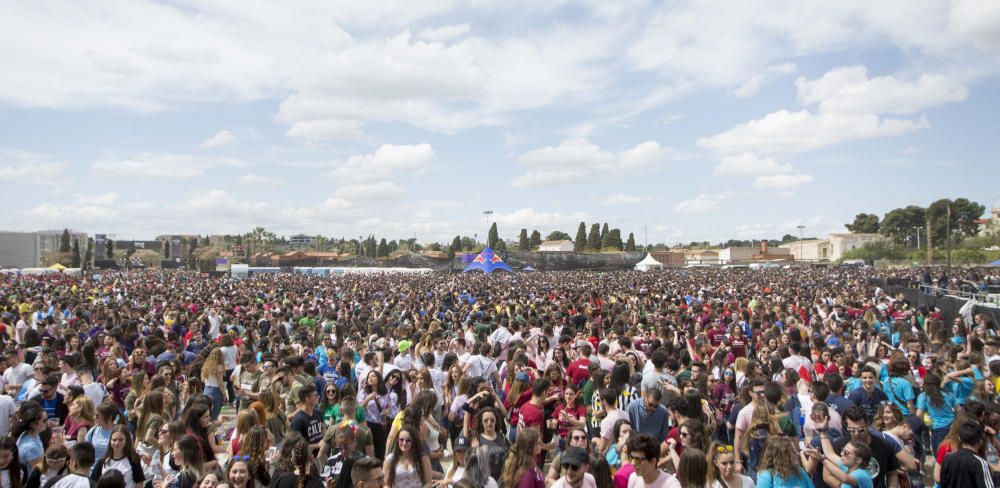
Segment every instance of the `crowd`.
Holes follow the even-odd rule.
[[[944,317],[940,310],[915,306],[879,287],[885,281],[958,283],[996,278],[984,270],[887,270],[829,268],[764,270],[669,270],[649,272],[304,276],[283,273],[235,280],[179,271],[106,272],[78,277],[0,275],[0,488],[127,488],[544,487],[893,487],[991,487],[1000,470],[1000,403],[1000,338],[989,316]]]

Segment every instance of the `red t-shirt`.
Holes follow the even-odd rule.
[[[542,408],[529,401],[520,408],[519,413],[518,425],[520,429],[535,427],[541,433],[544,420],[544,412]]]
[[[722,343],[725,337],[725,330],[712,328],[706,332],[706,336],[710,342],[713,348],[718,348]]]
[[[561,412],[566,411],[573,419],[586,419],[586,407],[582,405],[567,408],[565,404],[560,404],[555,409],[553,413],[553,418],[558,420],[557,433],[560,436],[565,438],[568,434],[572,424],[561,419]]]
[[[578,385],[585,381],[589,376],[589,371],[588,367],[590,363],[590,358],[580,358],[570,363],[567,369],[567,373],[570,378],[572,383]]]
[[[736,357],[746,357],[747,353],[747,340],[745,336],[735,337],[735,336],[730,339],[730,344],[732,348],[732,355]]]
[[[529,389],[521,393],[520,397],[511,401],[508,397],[508,401],[505,402],[505,406],[508,410],[510,414],[509,421],[511,425],[517,425],[519,421],[519,416],[520,408],[525,404],[530,401],[533,392]]]

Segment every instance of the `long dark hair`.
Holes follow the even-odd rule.
[[[111,434],[109,437],[109,445],[105,455],[101,462],[104,463],[114,460],[114,451],[110,445],[110,440],[117,432],[125,436],[124,455],[133,465],[138,465],[140,461],[139,455],[135,449],[131,433],[127,425],[117,425],[112,428]]]
[[[200,475],[202,466],[204,462],[204,458],[201,447],[200,441],[194,436],[190,434],[185,434],[175,441],[182,456],[182,466],[186,469],[192,470]]]
[[[185,414],[184,419],[184,424],[188,431],[201,438],[204,442],[208,442],[209,437],[207,430],[201,426],[200,418],[206,413],[209,412],[209,408],[202,403],[198,402],[192,404]]]
[[[375,393],[380,396],[385,395],[389,392],[388,391],[382,376],[377,370],[370,370],[366,375],[363,388],[366,394]],[[368,382],[368,378],[373,374],[375,374],[377,378],[377,384],[374,392]]]
[[[923,380],[923,384],[924,392],[928,397],[931,406],[938,408],[942,407],[944,404],[944,398],[941,389],[942,377],[936,373],[928,372]]]
[[[23,434],[29,430],[31,425],[38,421],[44,413],[43,408],[36,401],[22,403],[15,417],[15,421],[11,428],[11,437],[16,441]]]
[[[409,452],[411,457],[410,462],[414,465],[419,479],[423,479],[424,474],[421,459],[425,452],[423,443],[418,430],[410,426],[403,426],[400,430],[397,436],[397,441],[392,447],[391,453],[392,457],[388,464],[388,469],[386,473],[386,483],[389,487],[394,485],[394,477],[397,465],[400,459],[403,454],[399,447],[398,439],[400,434],[407,433],[411,439],[411,444]]]
[[[0,451],[6,450],[11,451],[12,455],[10,462],[6,468],[9,470],[10,482],[10,488],[21,488],[22,484],[21,475],[22,475],[16,438],[9,436],[5,436],[0,441]]]

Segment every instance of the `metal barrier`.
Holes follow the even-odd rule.
[[[993,294],[978,292],[971,292],[962,290],[948,289],[942,288],[935,286],[920,284],[919,289],[921,292],[937,296],[948,296],[967,300],[974,299],[981,304],[996,307],[1000,307],[1000,294]]]

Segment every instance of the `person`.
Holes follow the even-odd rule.
[[[20,459],[18,447],[13,437],[5,436],[0,441],[0,479],[5,480],[9,480],[9,488],[23,488],[27,486],[27,480],[29,476],[29,465],[22,463]]]
[[[44,455],[43,443],[40,434],[48,429],[46,412],[35,402],[26,402],[21,404],[16,417],[17,421],[13,425],[11,435],[16,441],[20,460],[28,465],[32,465],[39,461]]]
[[[591,446],[585,428],[571,428],[566,438],[568,447],[576,446],[584,449],[589,455]],[[555,456],[550,464],[550,467],[546,476],[546,483],[550,484],[560,477],[562,473],[560,469],[562,465],[561,460],[561,454]]]
[[[352,488],[383,488],[384,474],[382,468],[383,464],[377,459],[371,456],[367,456],[356,461],[352,467],[350,472]]]
[[[861,370],[861,387],[850,392],[848,399],[857,406],[860,407],[868,423],[872,422],[879,406],[884,402],[890,401],[888,397],[882,390],[875,386],[877,375],[875,369],[870,366],[864,366]]]
[[[34,487],[43,486],[50,480],[54,478],[68,473],[69,469],[68,465],[69,453],[66,444],[51,444],[46,451],[39,466],[28,474],[26,485]]]
[[[452,444],[453,456],[452,466],[444,476],[444,480],[450,483],[454,483],[463,477],[466,467],[466,463],[468,451],[472,448],[469,438],[463,435],[459,435]]]
[[[259,398],[263,374],[260,369],[256,358],[256,354],[251,351],[247,351],[242,354],[239,366],[241,369],[236,386],[236,391],[240,399],[241,404],[240,408],[246,408]]]
[[[708,466],[705,453],[698,449],[692,447],[684,450],[684,454],[680,456],[675,477],[668,483],[668,487],[677,488],[707,488],[707,478]]]
[[[212,422],[217,420],[221,411],[222,404],[228,402],[227,390],[224,388],[227,383],[225,376],[225,365],[222,351],[216,347],[208,355],[202,366],[201,373],[201,378],[204,383],[204,389],[202,393],[212,399],[211,418]]]
[[[676,479],[658,468],[660,456],[660,441],[648,434],[638,434],[630,437],[627,446],[630,460],[635,469],[628,482],[628,488],[664,488],[676,483]]]
[[[989,463],[980,455],[984,448],[984,429],[981,424],[968,418],[960,424],[957,431],[960,444],[960,448],[945,457],[940,469],[940,482],[941,488],[993,488],[993,482]]]
[[[132,437],[126,425],[118,425],[113,428],[110,438],[109,447],[104,457],[94,467],[91,477],[95,481],[99,480],[104,472],[117,469],[123,476],[125,481],[125,488],[134,488],[142,485],[145,480],[140,458],[133,445]]]
[[[205,465],[202,448],[198,439],[190,434],[185,434],[174,443],[171,456],[171,461],[180,467],[175,475],[166,479],[170,482],[164,484],[174,488],[193,488],[203,473],[212,470],[203,468]]]
[[[868,446],[871,451],[871,460],[867,466],[871,473],[874,488],[885,488],[889,486],[895,486],[899,471],[902,467],[896,455],[902,450],[901,446],[890,440],[882,433],[872,431],[862,409],[855,406],[847,409],[843,414],[843,418],[846,424],[846,429],[851,441],[857,441]],[[831,436],[825,423],[818,423],[818,428],[822,445],[821,454],[828,456],[835,455],[838,450],[831,440]]]
[[[95,488],[125,488],[125,477],[119,472],[115,470],[112,470],[105,473],[96,481]]]
[[[386,474],[386,486],[392,488],[414,488],[431,484],[432,471],[429,457],[426,453],[424,444],[417,429],[407,425],[401,428],[391,451],[387,454],[384,462],[383,469]]]
[[[291,419],[290,426],[291,430],[298,432],[308,441],[313,452],[318,452],[320,448],[324,433],[322,413],[318,412],[316,408],[319,403],[319,396],[314,385],[310,384],[304,386],[298,390],[299,399],[296,403],[297,409]]]
[[[89,478],[89,473],[95,461],[95,453],[93,445],[88,442],[80,442],[69,448],[68,472],[62,475],[49,479],[41,488],[96,488],[96,483]],[[12,478],[11,488],[19,488]],[[2,442],[0,442],[0,450],[2,450]]]
[[[226,469],[226,480],[231,488],[254,488],[255,484],[255,480],[250,476],[250,472],[248,464],[247,456],[236,456],[231,460]]]
[[[95,451],[96,459],[102,459],[107,451],[111,435],[115,420],[118,416],[118,410],[112,403],[104,403],[96,408],[96,419],[95,424],[86,432],[85,441],[91,443]]]
[[[588,453],[582,448],[575,446],[570,446],[561,456],[561,464],[563,475],[549,486],[552,488],[597,488],[596,480],[588,471],[590,464],[590,458]]]
[[[667,436],[669,429],[668,419],[669,413],[661,403],[662,393],[659,388],[652,388],[644,391],[642,397],[631,402],[626,408],[631,424],[636,432],[649,434],[661,440]]]
[[[825,454],[811,448],[807,450],[807,456],[810,460],[811,465],[806,471],[814,471],[817,463],[823,471],[823,478],[825,483],[830,486],[865,488],[873,488],[873,481],[871,475],[867,469],[871,458],[871,449],[865,444],[857,440],[848,442],[842,450],[840,456],[833,453]]]
[[[74,399],[69,406],[69,412],[64,426],[66,439],[72,442],[81,442],[85,441],[87,433],[96,420],[96,414],[94,406],[89,398],[85,395],[81,395]]]
[[[340,477],[347,477],[354,462],[361,458],[364,454],[357,449],[357,437],[354,430],[359,426],[351,421],[346,421],[344,425],[336,426],[334,435],[330,437],[329,442],[324,443],[324,446],[320,453],[320,458],[323,462],[320,473],[321,480],[327,485],[334,484],[338,486],[343,484]],[[332,446],[326,445],[332,443]]]
[[[245,437],[238,455],[242,455],[247,464],[251,478],[260,486],[268,486],[272,480],[267,465],[266,455],[271,443],[266,429],[260,426],[254,426],[249,431]]]
[[[800,452],[790,436],[771,436],[767,441],[760,461],[756,484],[756,488],[813,488],[814,484],[803,467],[805,452]]]
[[[526,429],[518,432],[517,436],[504,464],[500,483],[506,488],[510,487],[523,488],[544,488],[545,484],[543,476],[537,465],[537,459],[542,451],[542,444],[539,431],[535,429]]]
[[[742,474],[740,468],[741,464],[737,463],[734,446],[715,442],[710,446],[707,459],[708,469],[706,481],[711,488],[755,488],[755,483],[751,478]]]
[[[607,452],[613,443],[612,440],[614,428],[618,420],[629,420],[629,414],[621,409],[617,408],[618,392],[611,388],[605,388],[600,391],[600,398],[605,410],[605,416],[600,422],[600,437],[597,442],[599,452],[603,454]]]
[[[485,488],[500,488],[497,482],[493,475],[491,464],[491,452],[496,451],[505,452],[498,447],[482,445],[469,451],[465,461],[465,466],[460,478],[456,483],[467,481],[473,483],[474,486]]]
[[[210,435],[208,430],[212,425],[212,421],[210,415],[210,407],[204,403],[200,402],[196,402],[188,408],[184,416],[184,424],[188,434],[197,440],[202,452],[203,466],[199,467],[199,474],[205,470],[213,469],[218,466],[218,462],[215,457],[216,451],[224,452],[224,447],[216,444],[214,437]]]
[[[931,417],[931,451],[936,453],[941,443],[948,433],[950,426],[955,420],[955,411],[957,404],[954,396],[948,391],[942,389],[942,378],[938,373],[928,372],[923,381],[923,391],[918,395],[916,404],[917,418]]]
[[[295,431],[289,431],[282,443],[282,452],[289,454],[283,461],[292,470],[281,470],[276,468],[275,475],[270,488],[326,488],[312,468],[314,461],[308,441],[299,433]]]

